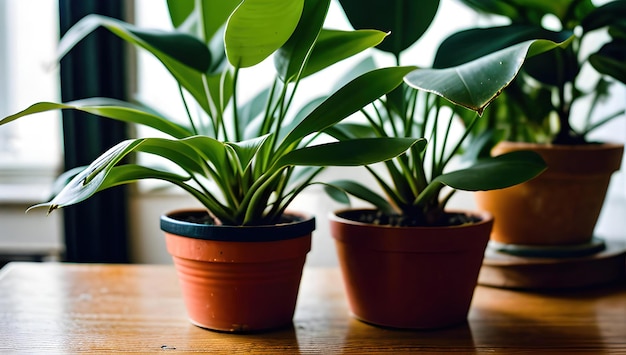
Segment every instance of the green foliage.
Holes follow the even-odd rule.
[[[51,201],[33,207],[47,206],[49,211],[80,202],[105,189],[143,179],[158,179],[178,186],[193,196],[225,225],[262,225],[275,223],[294,198],[313,181],[323,167],[366,165],[396,157],[417,143],[420,139],[383,137],[342,141],[316,140],[326,130],[397,87],[414,67],[395,67],[370,70],[330,94],[327,99],[314,101],[300,112],[292,104],[298,88],[306,85],[301,80],[353,55],[379,44],[387,35],[377,30],[348,31],[323,30],[330,0],[248,0],[240,1],[178,0],[167,2],[174,31],[145,30],[119,20],[93,15],[87,16],[68,31],[59,46],[59,59],[96,28],[104,27],[127,42],[148,52],[161,62],[176,81],[187,111],[186,124],[163,115],[150,107],[106,98],[96,98],[64,103],[41,102],[1,120],[0,125],[40,112],[67,109],[84,111],[115,120],[147,126],[160,132],[165,136],[131,139],[121,142],[103,154],[85,169],[68,173],[72,177]],[[240,82],[240,69],[260,64],[273,54],[276,72],[273,83],[248,102],[239,103],[238,86],[251,87],[257,82]],[[124,163],[131,152],[155,155],[171,163],[171,169]]]
[[[521,0],[461,0],[466,5],[486,15],[504,17],[510,21],[509,25],[486,28],[469,29],[453,34],[441,44],[434,66],[441,68],[458,64],[517,43],[532,39],[546,39],[559,42],[571,36],[571,44],[532,58],[525,65],[521,74],[505,91],[502,99],[495,103],[486,114],[491,118],[484,123],[491,128],[506,130],[506,139],[541,143],[572,144],[586,143],[586,134],[600,125],[624,114],[624,109],[609,113],[603,117],[594,117],[598,105],[609,95],[608,84],[626,84],[626,0],[612,1],[599,6],[588,0],[529,1]],[[572,116],[572,112],[582,100],[589,100],[591,104],[583,122],[576,128]],[[586,65],[597,73],[596,78],[590,77],[583,70]],[[605,38],[594,36],[605,29],[609,35]],[[458,48],[466,48],[461,52]]]
[[[326,189],[330,196],[342,203],[349,203],[349,195],[367,201],[386,214],[398,214],[423,224],[442,225],[446,204],[455,190],[488,190],[508,187],[531,179],[545,170],[545,163],[536,153],[522,152],[477,160],[456,169],[451,168],[451,160],[462,151],[481,151],[481,147],[465,147],[464,143],[480,119],[480,115],[517,76],[526,59],[568,44],[529,39],[518,44],[502,46],[499,50],[474,53],[478,49],[469,42],[456,45],[454,53],[448,53],[453,57],[460,53],[477,54],[470,60],[460,62],[446,68],[419,68],[406,75],[404,84],[362,110],[364,122],[340,123],[327,131],[337,139],[346,141],[368,137],[419,137],[420,141],[405,153],[391,160],[385,161],[383,170],[366,167],[383,190],[383,197],[370,188],[352,180],[342,180],[329,183]],[[400,55],[418,40],[433,21],[439,1],[395,1],[384,11],[372,11],[380,2],[373,0],[340,0],[348,17],[354,28],[371,28],[376,25],[398,30],[391,33],[389,43],[397,45],[377,48],[395,57],[396,62],[400,64]],[[466,125],[460,137],[452,133],[454,126],[463,126],[461,118],[467,119]]]

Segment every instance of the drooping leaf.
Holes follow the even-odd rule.
[[[106,98],[88,98],[90,99],[79,100],[63,104],[47,102],[40,102],[34,104],[22,111],[6,117],[0,121],[0,125],[8,123],[22,117],[29,115],[48,111],[64,109],[71,109],[85,112],[129,123],[133,123],[153,128],[159,131],[178,138],[189,136],[193,133],[184,127],[158,115],[140,110],[130,104]],[[125,106],[108,106],[112,103]]]
[[[30,207],[27,211],[34,208],[47,206],[49,213],[59,208],[81,202],[98,192],[107,174],[112,168],[116,164],[124,157],[142,143],[143,139],[131,139],[119,143],[107,151],[95,160],[85,169],[73,177],[69,183],[49,202],[35,205]]]
[[[530,40],[543,39],[559,43],[566,43],[575,35],[571,30],[551,31],[533,24],[522,23],[488,28],[478,28],[461,31],[454,34],[444,40],[437,51],[433,67],[440,68],[455,66],[481,57],[507,47]],[[528,59],[524,66],[527,73],[540,82],[550,85],[557,85],[574,80],[579,70],[577,59],[571,48],[554,48],[554,49]]]
[[[456,66],[482,57],[513,45],[531,40],[540,39],[544,39],[559,43],[567,40],[574,34],[570,31],[564,31],[558,32],[547,30],[543,28],[528,24],[511,24],[513,25],[491,27],[489,28],[475,28],[457,32],[443,40],[437,50],[433,64],[433,68],[444,68]]]
[[[146,49],[162,61],[176,61],[200,72],[204,72],[210,67],[211,57],[206,45],[199,41],[194,37],[180,32],[142,29],[122,21],[101,15],[90,14],[83,18],[68,30],[59,43],[57,51],[57,58],[61,58],[86,36],[101,26],[106,28],[119,37],[128,42]]]
[[[518,74],[526,58],[546,51],[561,45],[547,40],[535,40],[521,43],[498,51],[464,64],[458,66],[442,69],[418,69],[406,75],[405,82],[412,87],[439,95],[454,103],[475,111],[481,114],[485,107],[499,95],[503,89],[507,87]]]
[[[141,47],[156,57],[172,75],[177,82],[189,92],[206,112],[210,112],[210,105],[207,100],[202,73],[211,68],[215,68],[212,62],[211,54],[207,46],[194,37],[180,32],[148,31],[142,30],[118,20],[98,15],[88,15],[71,28],[63,37],[59,44],[57,55],[58,61],[75,45],[87,35],[98,27],[103,26],[129,43]]]

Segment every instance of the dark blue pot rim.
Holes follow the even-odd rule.
[[[305,236],[311,233],[315,228],[315,218],[293,214],[287,214],[295,218],[295,222],[274,225],[254,226],[242,226],[210,225],[187,222],[174,218],[189,213],[197,214],[203,211],[196,210],[183,210],[168,213],[160,217],[160,226],[162,231],[173,234],[186,237],[205,240],[243,242],[262,242],[286,240]]]

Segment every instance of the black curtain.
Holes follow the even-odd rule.
[[[125,187],[117,187],[102,192],[82,203],[64,208],[64,220],[66,253],[64,259],[69,262],[124,263],[128,262],[127,192]],[[60,62],[61,88],[62,102],[97,96],[121,99],[126,99],[127,95],[124,42],[104,28],[99,28],[74,48]],[[66,170],[74,167],[87,165],[99,155],[117,143],[127,138],[127,127],[123,123],[75,111],[63,110],[64,163]],[[62,36],[74,23],[89,14],[97,14],[124,19],[124,0],[59,0],[60,32]]]

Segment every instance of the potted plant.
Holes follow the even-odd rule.
[[[504,92],[501,99],[486,111],[482,129],[489,128],[498,132],[498,143],[492,151],[494,155],[521,149],[537,151],[548,164],[548,170],[537,179],[507,189],[476,193],[477,206],[493,213],[497,220],[491,237],[500,250],[527,256],[570,256],[586,250],[590,253],[596,252],[603,242],[594,237],[594,229],[603,204],[612,173],[620,168],[624,144],[592,141],[588,137],[589,132],[601,125],[624,114],[624,107],[602,113],[602,104],[611,94],[610,85],[626,83],[626,33],[623,20],[626,9],[626,1],[620,0],[597,5],[589,1],[533,2],[512,0],[502,1],[489,0],[477,1],[461,1],[481,13],[508,20],[511,24],[465,30],[454,34],[443,42],[435,59],[435,66],[441,68],[468,61],[504,47],[533,38],[543,38],[559,41],[572,37],[571,44],[529,59],[518,77]],[[603,37],[601,32],[608,29]],[[458,51],[460,45],[464,50]]]
[[[530,179],[542,172],[545,166],[541,158],[533,152],[518,152],[482,159],[469,166],[452,166],[453,158],[464,149],[473,149],[464,145],[464,141],[480,118],[480,114],[514,78],[526,57],[551,48],[556,44],[546,41],[529,41],[455,67],[441,70],[425,68],[417,69],[406,76],[404,85],[362,110],[365,123],[345,122],[331,128],[332,134],[339,139],[347,141],[366,136],[389,137],[420,137],[419,142],[403,154],[378,166],[366,166],[384,194],[352,179],[329,182],[327,192],[337,200],[348,204],[351,196],[367,201],[376,208],[339,210],[331,215],[331,231],[335,240],[347,296],[352,313],[360,320],[378,325],[399,328],[438,328],[462,323],[466,320],[493,220],[488,213],[448,210],[446,204],[455,190],[486,190],[504,188]],[[433,19],[438,7],[438,1],[396,1],[389,3],[341,0],[342,5],[352,25],[356,28],[377,27],[391,32],[389,40],[377,48],[384,52],[391,53],[399,64],[401,54],[419,39]],[[453,133],[461,105],[474,111],[472,122],[459,135]],[[447,99],[456,105],[450,105],[443,98]]]
[[[131,44],[143,48],[160,60],[178,84],[187,110],[186,124],[162,115],[155,109],[135,103],[96,98],[66,103],[41,102],[1,120],[0,124],[43,111],[62,109],[80,110],[108,118],[146,126],[159,132],[159,136],[130,139],[117,144],[71,178],[51,201],[32,207],[47,206],[49,211],[83,201],[101,190],[143,179],[159,179],[179,187],[194,197],[205,207],[201,210],[175,211],[161,217],[161,228],[165,231],[168,250],[172,255],[179,274],[190,321],[202,327],[223,331],[259,331],[291,324],[302,270],[315,224],[312,216],[287,210],[290,202],[314,180],[324,166],[354,166],[386,160],[402,153],[418,141],[411,138],[382,138],[318,142],[322,132],[400,84],[412,67],[388,67],[367,72],[342,86],[323,101],[316,101],[300,109],[293,104],[296,89],[305,85],[305,78],[381,42],[387,34],[376,30],[340,31],[323,29],[330,0],[295,0],[291,1],[231,0],[218,2],[198,1],[168,1],[169,11],[175,30],[157,31],[139,28],[124,22],[96,15],[87,16],[66,33],[60,44],[61,56],[97,27],[103,26]],[[271,86],[246,103],[240,102],[238,91],[242,85],[255,85],[240,82],[240,72],[256,65],[273,55],[276,76]],[[162,158],[168,165],[159,168],[127,161],[130,153],[147,153]]]

